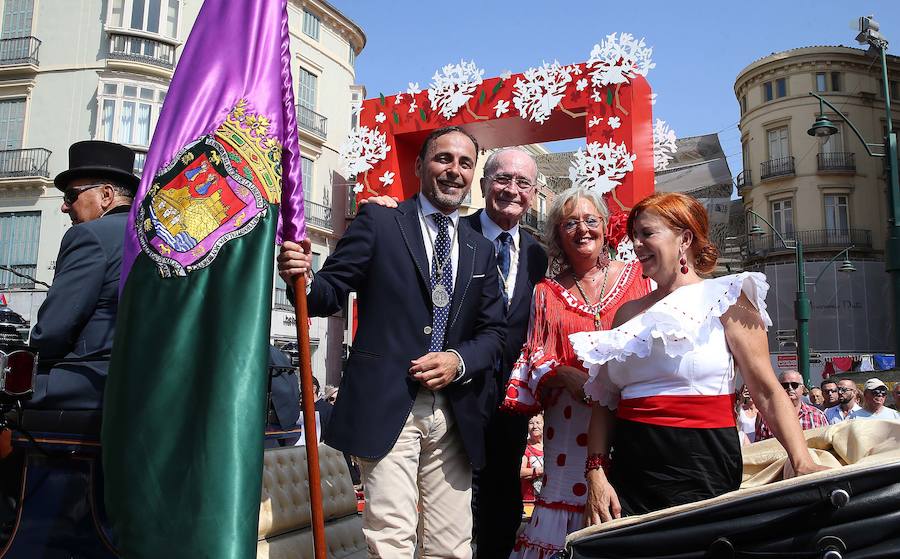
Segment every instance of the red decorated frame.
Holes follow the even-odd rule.
[[[646,79],[639,74],[628,83],[603,86],[595,97],[591,84],[578,90],[578,76],[567,84],[563,98],[543,123],[522,119],[513,104],[515,83],[523,74],[513,74],[507,77],[496,77],[483,80],[466,104],[450,119],[431,109],[427,90],[412,95],[384,96],[364,100],[358,123],[385,134],[390,149],[385,159],[375,163],[371,169],[357,176],[357,182],[364,187],[358,194],[358,199],[385,194],[404,199],[418,192],[420,186],[413,167],[421,145],[430,131],[447,126],[460,126],[477,138],[481,147],[487,149],[571,139],[584,137],[588,143],[613,141],[626,147],[636,157],[633,170],[625,175],[620,185],[607,196],[613,214],[628,209],[654,191],[653,133],[651,119],[651,89]],[[497,117],[495,107],[499,100],[507,101],[510,109]],[[393,173],[393,183],[385,186],[379,179],[387,172]],[[615,129],[606,122],[609,117],[617,117],[621,125]],[[583,78],[587,73],[586,63],[577,64]],[[603,120],[593,126],[588,126],[595,116]],[[413,98],[418,108],[410,112],[409,108]]]

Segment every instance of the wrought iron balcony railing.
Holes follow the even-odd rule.
[[[736,176],[736,181],[738,190],[743,188],[752,186],[752,175],[750,170],[744,170]]]
[[[5,178],[40,177],[49,178],[49,174],[48,165],[51,151],[44,148],[29,148],[25,149],[0,150],[0,179]]]
[[[332,208],[306,200],[304,200],[304,207],[307,223],[313,226],[330,231],[332,230]]]
[[[794,157],[789,156],[776,159],[772,159],[761,163],[761,172],[760,179],[764,180],[775,177],[795,175]]]
[[[298,104],[297,109],[298,126],[318,136],[324,140],[327,136],[327,118],[311,109]]]
[[[39,63],[38,53],[41,45],[41,41],[33,36],[10,38],[0,40],[0,66],[6,66],[22,64],[31,64],[37,66]]]
[[[175,65],[175,46],[165,42],[145,37],[109,31],[109,58],[113,59],[144,63],[171,70]]]
[[[871,231],[863,229],[818,229],[791,232],[783,235],[786,240],[791,241],[799,239],[802,243],[805,250],[818,249],[842,249],[853,244],[858,250],[872,249]],[[749,237],[749,250],[750,256],[757,257],[765,256],[770,253],[791,251],[794,249],[786,249],[775,235],[771,234]]]
[[[854,153],[844,152],[827,152],[817,154],[817,165],[819,171],[846,171],[851,172],[856,170],[855,164]]]

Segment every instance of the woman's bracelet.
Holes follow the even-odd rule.
[[[585,478],[591,470],[603,469],[605,473],[611,467],[611,462],[607,454],[601,453],[595,453],[588,456],[585,463]]]

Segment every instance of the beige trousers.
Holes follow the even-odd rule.
[[[367,543],[369,557],[383,559],[413,559],[418,543],[419,558],[471,559],[471,542],[472,525],[471,506],[472,471],[458,431],[448,399],[443,393],[420,388],[411,411],[397,441],[386,456],[377,460],[358,459],[361,475],[365,488],[365,509],[363,515],[363,530]]]

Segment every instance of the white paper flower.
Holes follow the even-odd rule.
[[[355,193],[359,193],[363,191],[364,189],[364,185],[360,183],[356,183],[354,187],[353,188],[353,192]]]
[[[616,260],[624,262],[629,262],[637,259],[636,255],[634,251],[633,244],[631,240],[626,237],[621,240],[616,248],[617,253]]]
[[[601,103],[603,101],[603,97],[600,89],[594,89],[591,94],[591,98],[593,102],[597,103]]]
[[[617,40],[617,33],[612,33],[603,41],[593,47],[587,66],[590,70],[591,82],[594,87],[598,88],[613,84],[620,84],[627,83],[638,75],[646,76],[649,70],[656,66],[651,60],[652,48],[645,46],[644,38],[637,40],[629,33],[622,33]]]
[[[504,100],[500,99],[494,107],[495,111],[495,115],[499,118],[503,114],[507,113],[509,110],[509,105],[510,105],[509,101]]]
[[[418,82],[409,82],[407,92],[410,96],[414,96],[421,92],[421,90]]]
[[[517,79],[514,86],[513,103],[523,119],[541,123],[545,122],[564,96],[567,85],[572,79],[570,67],[563,66],[556,62],[549,64],[545,62],[541,67],[527,69],[523,74],[523,78]]]
[[[395,173],[390,171],[386,171],[380,178],[379,176],[379,181],[386,187],[394,183],[394,179]]]
[[[408,113],[412,113],[415,112],[418,108],[417,102],[416,101],[414,97],[408,109]]]
[[[386,119],[386,115],[382,112],[375,116],[375,120],[379,123],[383,123]]]
[[[572,182],[573,186],[581,186],[592,189],[601,194],[611,191],[620,184],[625,175],[633,170],[633,166],[636,156],[628,152],[625,145],[611,141],[603,144],[596,142],[589,143],[584,149],[580,148],[575,154],[569,169],[569,177]]]
[[[432,110],[440,113],[444,118],[449,119],[456,115],[460,108],[465,105],[472,96],[477,88],[483,81],[484,70],[477,67],[474,62],[468,62],[461,60],[460,64],[449,64],[444,66],[440,72],[435,72],[428,90],[428,95]]]
[[[601,117],[595,116],[589,120],[588,125],[591,128],[601,123],[603,119]]]
[[[397,91],[399,92],[395,95],[394,104],[398,104],[402,101],[404,94],[405,93],[401,91]]]
[[[576,83],[576,90],[580,92],[584,90],[588,85],[588,82],[586,78],[580,78]]]
[[[512,77],[512,73],[508,69],[501,74],[500,75],[500,79],[505,81]]]
[[[651,105],[655,105],[657,101],[658,94],[654,93],[653,92],[650,96],[650,103]]]
[[[346,141],[340,148],[340,165],[346,177],[352,177],[368,171],[378,162],[386,159],[387,153],[391,150],[391,146],[387,144],[387,138],[385,134],[364,125],[351,132]]]
[[[351,105],[351,110],[352,114],[359,116],[364,109],[364,108],[363,104],[359,104]]]
[[[608,117],[607,122],[611,129],[617,129],[621,126],[621,122],[619,117],[612,116],[614,117]]]
[[[653,130],[654,171],[660,171],[666,169],[671,161],[674,159],[674,155],[677,151],[676,138],[676,133],[670,128],[666,122],[660,119],[656,119]]]

